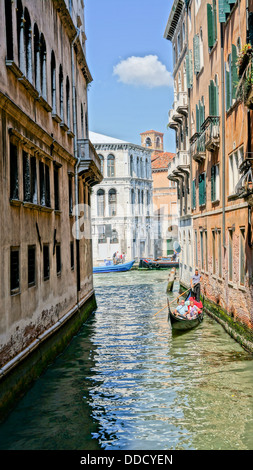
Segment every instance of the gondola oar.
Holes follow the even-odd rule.
[[[173,303],[174,302],[183,295],[191,289],[190,287],[189,289],[184,292],[181,294],[170,303]],[[154,316],[155,316],[167,307],[168,307],[168,302],[164,307],[157,312],[156,313]]]

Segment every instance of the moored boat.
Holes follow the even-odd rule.
[[[99,273],[118,272],[123,272],[127,271],[131,269],[135,261],[135,260],[129,262],[116,264],[111,263],[107,263],[107,264],[101,266],[93,267],[93,273]]]
[[[169,258],[164,258],[152,259],[146,258],[140,259],[139,267],[141,268],[146,267],[144,268],[155,269],[166,268],[177,267],[179,266],[179,262],[177,258],[175,259],[171,258],[167,257]]]
[[[172,329],[182,331],[191,329],[197,327],[203,320],[204,315],[203,310],[203,306],[201,302],[197,303],[199,302],[194,301],[194,304],[198,306],[200,309],[200,313],[199,311],[198,316],[191,319],[185,318],[181,316],[177,315],[176,315],[171,311],[169,303],[169,298],[168,301],[168,320],[170,321]],[[189,300],[190,295],[189,295],[186,300]]]

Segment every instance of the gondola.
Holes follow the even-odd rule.
[[[203,307],[202,303],[198,303],[194,301],[195,304],[200,307],[202,306],[202,308],[200,312],[196,318],[191,319],[183,318],[179,316],[174,315],[171,311],[169,303],[169,298],[168,300],[168,320],[170,321],[172,329],[175,330],[179,331],[184,331],[197,327],[203,320],[204,315],[203,311]],[[186,301],[190,299],[191,292],[186,299]]]

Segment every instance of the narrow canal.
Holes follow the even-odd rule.
[[[154,316],[166,303],[166,286],[168,271],[143,272],[133,271],[127,273],[107,275],[96,275],[95,280],[98,309],[67,348],[36,382],[4,423],[0,427],[0,449],[75,449],[90,450],[99,449],[114,450],[249,449],[253,449],[253,356],[244,351],[216,322],[207,316],[198,328],[179,336],[172,336],[167,319],[167,309]]]

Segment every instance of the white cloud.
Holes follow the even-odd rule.
[[[164,86],[173,87],[173,79],[170,72],[166,68],[166,66],[161,63],[156,55],[148,55],[144,57],[139,57],[133,56],[119,62],[113,69],[113,73],[118,76],[119,81],[125,84],[133,85],[138,86],[145,86],[151,88]]]

